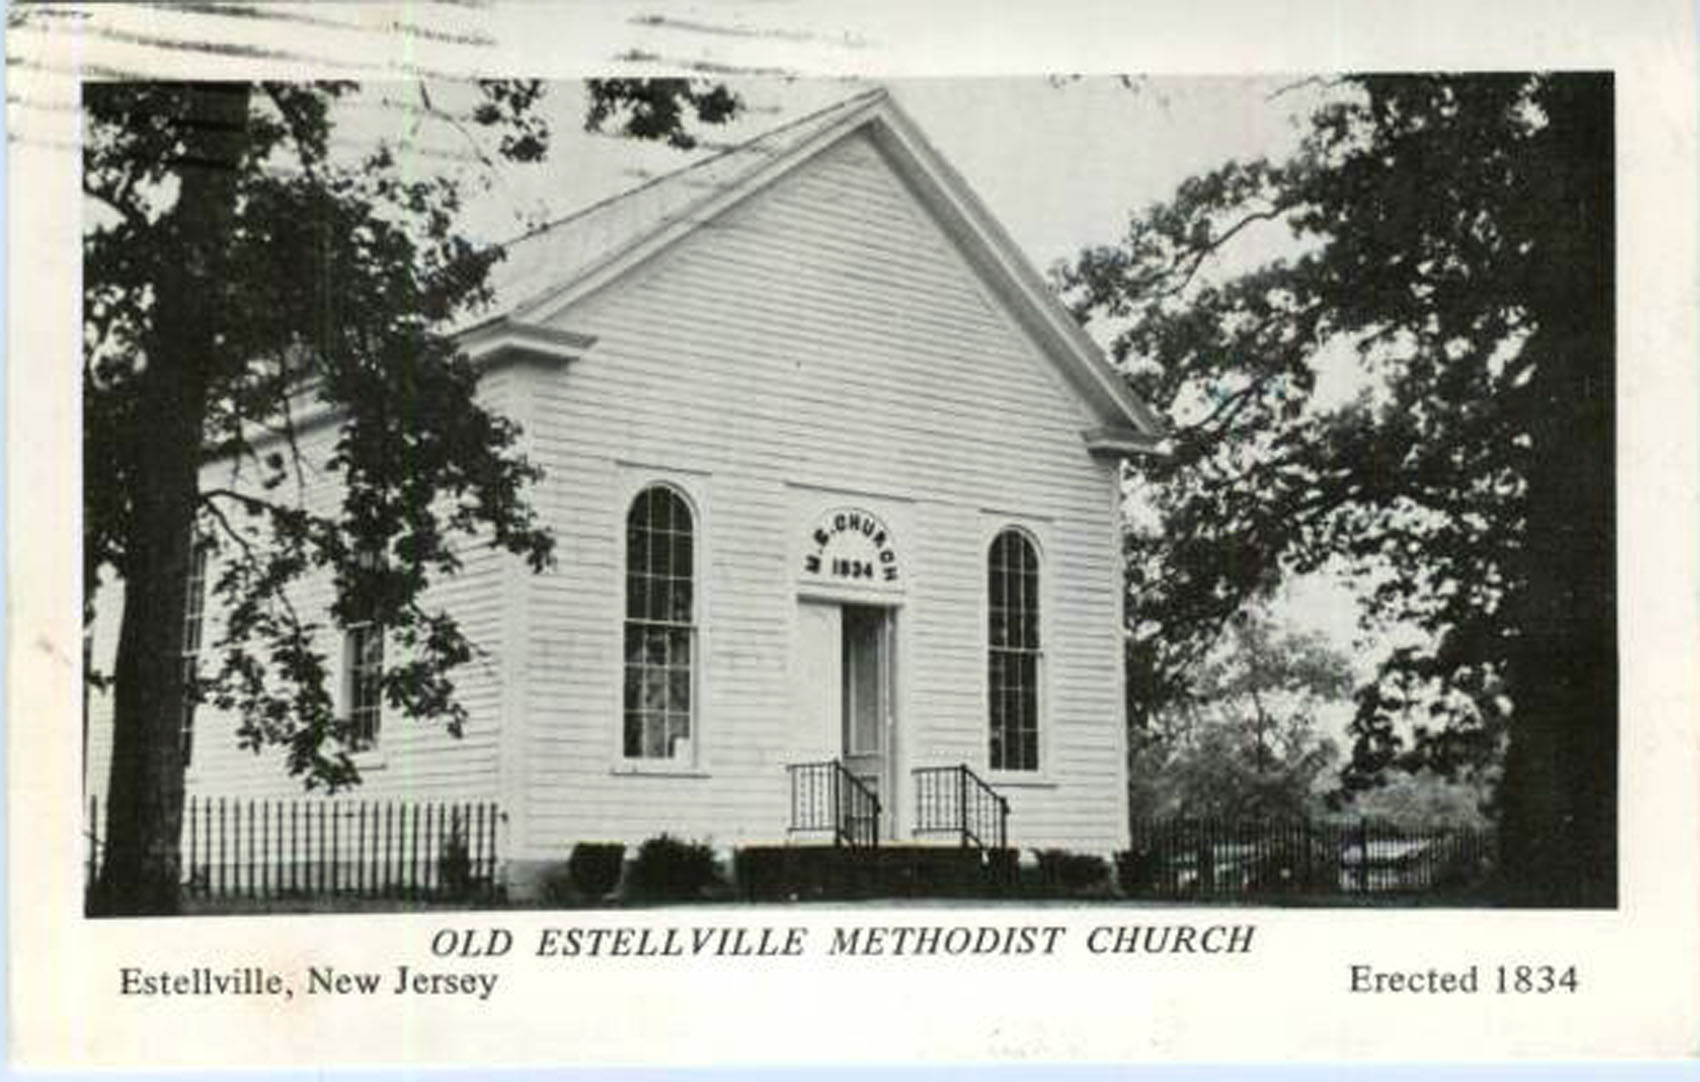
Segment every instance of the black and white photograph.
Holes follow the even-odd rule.
[[[56,766],[12,793],[55,816],[53,923],[110,945],[88,965],[124,1035],[170,995],[304,1012],[372,995],[372,1011],[429,999],[441,1031],[412,1045],[331,1043],[361,1062],[444,1062],[453,1018],[562,988],[599,1006],[573,1026],[609,1062],[693,1061],[684,1020],[645,1045],[617,1006],[758,970],[740,1027],[779,999],[784,966],[821,983],[913,968],[913,991],[1136,978],[1147,998],[1191,988],[1128,1039],[1083,1035],[1114,1001],[1082,990],[1072,1021],[950,1014],[927,1054],[966,1059],[1195,1054],[1200,989],[1387,1012],[1504,1005],[1506,1032],[1602,1033],[1571,1022],[1624,976],[1601,961],[1662,866],[1693,895],[1695,798],[1658,768],[1694,767],[1692,697],[1666,649],[1698,637],[1682,600],[1696,582],[1693,435],[1641,419],[1681,412],[1636,301],[1673,295],[1647,250],[1648,79],[1607,52],[1526,49],[1491,65],[1418,50],[1417,61],[1167,65],[1148,47],[1114,67],[1084,43],[1078,70],[1038,31],[1028,62],[928,67],[879,36],[919,28],[891,13],[829,24],[787,11],[533,5],[216,5],[14,6],[7,45],[30,78],[8,93],[11,153],[50,161],[64,208],[51,274],[75,288],[40,363],[78,364],[40,394],[58,480],[21,475],[13,424],[12,497],[61,507],[54,634],[13,627],[10,655],[52,671]],[[622,48],[596,61],[539,61],[550,34],[590,27]],[[857,1053],[829,1040],[811,1058],[929,1047],[900,1023]],[[1350,1057],[1382,1047],[1368,1026],[1305,1047]],[[528,1062],[556,1047],[526,1012],[510,1054]],[[1287,1048],[1326,1028],[1322,1009],[1256,1048]],[[1675,948],[1700,930],[1643,920],[1629,959],[1665,930]],[[8,578],[37,612],[24,562]],[[30,378],[15,338],[9,387]]]
[[[1613,543],[1612,82],[1607,74],[1529,72],[1275,79],[1153,78],[784,82],[647,79],[430,85],[100,83],[85,87],[85,525],[90,913],[215,912],[427,904],[964,897],[1033,900],[1247,900],[1296,904],[1613,905],[1616,688]],[[1010,208],[1000,221],[970,176]],[[492,245],[478,227],[525,229]]]

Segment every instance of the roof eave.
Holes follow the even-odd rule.
[[[1161,457],[1168,455],[1160,436],[1152,436],[1132,428],[1107,426],[1082,431],[1081,436],[1089,452],[1095,456],[1116,457],[1154,456]]]
[[[596,343],[595,336],[500,316],[467,329],[456,336],[456,343],[471,361],[482,368],[519,361],[550,364],[564,364],[578,358]]]

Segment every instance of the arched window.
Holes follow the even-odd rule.
[[[623,749],[626,758],[659,759],[688,758],[693,729],[695,631],[694,608],[694,536],[692,512],[683,498],[671,488],[658,485],[646,488],[634,498],[626,522],[626,595],[624,637]]]
[[[1039,688],[1042,657],[1038,553],[1032,541],[1019,530],[1007,529],[998,534],[991,545],[988,560],[989,767],[996,771],[1037,771],[1039,767]]]

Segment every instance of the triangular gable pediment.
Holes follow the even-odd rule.
[[[1127,386],[964,181],[885,92],[873,90],[760,136],[713,158],[593,206],[515,244],[495,280],[499,316],[480,325],[496,323],[525,327],[551,324],[578,301],[609,286],[807,162],[859,133],[866,133],[1005,308],[1054,365],[1097,423],[1081,434],[1093,452],[1122,454],[1153,451],[1164,432],[1161,421]]]

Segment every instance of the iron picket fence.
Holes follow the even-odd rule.
[[[1490,828],[1447,826],[1415,827],[1362,819],[1265,821],[1205,818],[1134,821],[1131,848],[1119,857],[1118,875],[1125,894],[1164,898],[1290,895],[1409,895],[1469,890],[1485,882],[1496,861],[1495,836]]]
[[[197,899],[266,899],[332,897],[435,899],[476,899],[496,893],[499,808],[495,802],[415,802],[387,800],[267,799],[191,796],[185,800],[180,846],[185,896]],[[100,799],[89,797],[85,878],[91,886],[99,875],[104,848]]]

